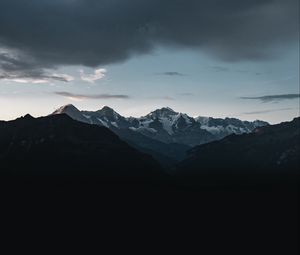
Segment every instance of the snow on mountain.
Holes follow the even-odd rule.
[[[154,121],[159,121],[162,125],[163,130],[167,132],[169,135],[173,135],[178,129],[183,128],[190,125],[195,122],[195,120],[186,114],[176,112],[170,108],[166,107],[168,108],[163,108],[156,110],[145,116],[141,118],[139,118],[140,123],[145,127],[149,127],[150,124],[156,122]]]
[[[228,118],[222,119],[220,118],[204,117],[201,116],[194,119],[200,124],[200,128],[206,130],[211,133],[215,135],[220,139],[228,135],[233,134],[239,134],[248,133],[252,132],[255,128],[264,126],[268,125],[268,123],[263,121],[257,120],[253,122],[245,121],[240,120],[235,118]]]
[[[52,115],[61,114],[66,114],[70,116],[72,118],[78,121],[86,123],[90,123],[92,124],[88,117],[89,116],[84,116],[84,114],[80,111],[73,105],[72,104],[68,104],[68,105],[63,106],[58,109],[52,113]]]
[[[170,108],[166,107],[156,110],[143,117],[137,118],[132,117],[126,118],[117,113],[113,109],[106,106],[97,111],[81,111],[72,105],[66,105],[57,110],[52,114],[61,114],[65,113],[74,119],[83,122],[107,127],[113,130],[116,129],[127,129],[141,134],[164,143],[178,143],[193,146],[221,139],[226,136],[232,134],[240,134],[252,132],[255,128],[267,125],[269,124],[267,122],[259,121],[250,122],[232,118],[225,118],[225,119],[206,117],[201,117],[193,118],[183,113],[176,112]]]

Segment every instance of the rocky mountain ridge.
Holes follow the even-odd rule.
[[[231,134],[236,134],[251,133],[255,128],[268,125],[267,122],[257,120],[253,122],[240,120],[233,118],[226,118],[224,119],[208,117],[199,117],[195,118],[191,117],[186,114],[177,112],[167,107],[156,110],[140,118],[131,117],[127,118],[122,116],[111,108],[106,106],[97,111],[81,111],[72,105],[66,105],[57,110],[52,114],[66,114],[76,120],[87,123],[106,127],[115,130],[129,130],[141,134],[157,141],[169,144],[174,143],[182,144],[188,146],[194,146],[207,143],[212,141],[219,140]]]

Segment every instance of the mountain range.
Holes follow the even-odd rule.
[[[138,149],[142,144],[134,146],[123,140],[108,128],[98,125],[93,125],[75,120],[65,114],[53,114],[45,117],[35,118],[29,115],[10,121],[0,121],[0,147],[1,175],[59,175],[92,176],[115,180],[119,179],[166,180],[170,177],[182,180],[187,176],[196,181],[199,176],[204,180],[203,176],[210,175],[215,179],[225,174],[233,176],[243,175],[245,176],[267,174],[293,174],[298,172],[300,149],[299,143],[300,118],[296,118],[292,121],[274,125],[269,125],[257,128],[253,132],[238,135],[232,134],[220,140],[200,145],[188,150],[188,155],[171,166],[164,165],[151,154]],[[158,146],[157,151],[174,147],[173,152],[177,150],[176,145],[168,144],[152,139],[150,140],[158,143],[150,146]],[[131,133],[139,135],[146,142],[150,138],[128,129]]]
[[[221,139],[231,134],[240,134],[252,132],[255,128],[270,125],[266,122],[257,120],[253,122],[245,121],[233,118],[225,118],[225,119],[206,117],[201,117],[194,118],[182,113],[176,112],[170,108],[166,107],[156,110],[140,118],[129,117],[127,118],[122,116],[112,109],[106,106],[97,111],[81,111],[72,105],[65,105],[53,112],[52,115],[62,114],[66,114],[75,120],[86,123],[107,127],[128,143],[134,147],[153,156],[157,160],[166,165],[172,164],[181,160],[186,157],[186,152],[192,147]]]

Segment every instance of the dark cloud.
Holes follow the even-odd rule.
[[[5,80],[9,81],[22,82],[24,83],[29,82],[37,82],[35,83],[43,82],[47,82],[53,80],[55,81],[68,82],[74,79],[72,76],[64,74],[58,74],[52,72],[54,70],[48,71],[44,68],[40,67],[38,63],[37,63],[32,59],[28,56],[23,55],[18,53],[12,54],[5,52],[0,52],[0,80]]]
[[[249,115],[253,115],[262,114],[274,112],[283,111],[294,110],[294,108],[281,108],[279,109],[275,109],[265,110],[257,111],[245,112],[242,114]]]
[[[173,76],[185,76],[187,75],[176,71],[167,71],[169,72],[158,73],[158,75]]]
[[[44,68],[56,67],[62,65],[81,65],[93,67],[126,60],[133,55],[149,53],[154,47],[159,46],[190,48],[195,50],[202,49],[223,59],[231,61],[242,60],[256,60],[271,57],[277,44],[280,48],[293,42],[297,42],[299,33],[298,0],[162,0],[33,0],[27,1],[13,0],[0,0],[0,46],[6,48],[13,54],[16,50],[29,57],[30,61],[11,63],[25,70],[33,69],[37,66]],[[13,72],[15,67],[8,64],[5,68]]]
[[[280,95],[270,95],[255,97],[241,97],[241,99],[252,100],[259,100],[263,102],[276,102],[286,100],[290,100],[300,98],[300,94],[282,94]]]
[[[62,96],[67,98],[80,100],[91,99],[128,99],[131,98],[127,95],[123,95],[103,94],[90,95],[82,94],[78,94],[67,92],[54,92],[54,94]]]
[[[23,71],[27,70],[30,71],[34,69],[38,69],[39,67],[38,63],[33,59],[31,57],[16,51],[13,53],[3,49],[0,53],[0,66],[1,70],[9,72],[12,71]],[[1,34],[0,32],[0,36],[1,38]]]

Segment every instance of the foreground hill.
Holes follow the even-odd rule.
[[[62,115],[55,115],[36,119],[28,115],[13,121],[5,122],[0,122],[0,150],[1,174],[31,174],[33,173],[41,175],[47,174],[56,175],[72,174],[87,175],[91,174],[104,177],[131,178],[137,178],[152,177],[159,178],[160,174],[160,170],[158,165],[151,157],[136,150],[123,141],[116,135],[107,128],[78,122],[64,114]]]
[[[287,173],[296,173],[299,167],[300,144],[300,118],[296,118],[290,122],[286,122],[276,125],[257,128],[253,133],[240,135],[232,135],[227,137],[222,140],[196,147],[190,151],[188,158],[178,165],[177,170],[180,175],[187,176],[200,176],[206,174],[226,174],[230,173],[239,174],[250,173],[250,174]]]

